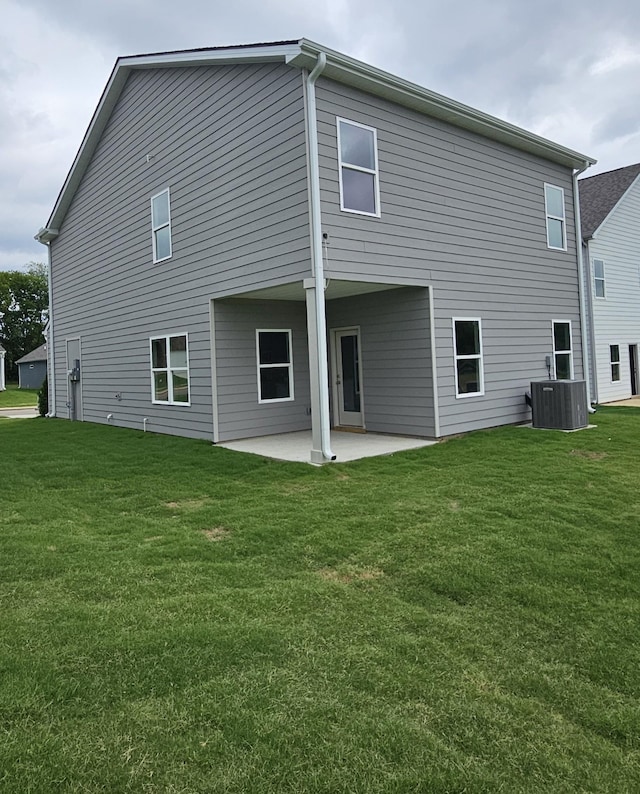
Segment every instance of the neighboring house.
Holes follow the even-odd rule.
[[[331,460],[329,426],[434,438],[529,419],[524,394],[532,380],[548,377],[547,360],[555,377],[583,378],[583,335],[574,195],[575,174],[595,161],[521,129],[306,40],[119,58],[46,227],[36,236],[50,251],[50,410],[54,415],[220,441],[311,428],[313,461]]]
[[[6,390],[5,367],[5,362],[6,352],[1,343],[0,346],[0,391]]]
[[[584,260],[589,295],[590,345],[595,354],[590,355],[592,400],[600,403],[632,397],[640,392],[640,376],[638,354],[640,343],[640,163],[580,180],[579,184]]]
[[[19,379],[19,388],[34,389],[39,389],[46,378],[47,372],[47,345],[43,344],[23,357],[17,360]]]

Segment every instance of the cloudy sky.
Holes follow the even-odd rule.
[[[640,2],[636,0],[399,0],[237,0],[229,3],[213,0],[0,0],[0,269],[21,269],[30,261],[44,261],[46,250],[32,239],[36,231],[45,224],[116,58],[120,55],[307,37],[599,159],[590,175],[640,161]]]

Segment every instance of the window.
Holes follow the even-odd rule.
[[[293,369],[290,330],[257,330],[256,335],[258,370],[258,403],[293,400]]]
[[[482,395],[484,391],[481,334],[481,323],[479,319],[454,318],[453,323],[455,362],[456,397],[466,397],[474,395]]]
[[[602,260],[594,259],[593,262],[594,286],[594,290],[596,298],[605,298],[605,286],[604,263]]]
[[[341,210],[356,213],[376,216],[380,216],[379,205],[378,168],[376,130],[357,123],[337,118]]]
[[[566,239],[564,195],[564,189],[547,184],[544,185],[545,195],[545,203],[547,234],[547,243],[549,248],[560,250],[567,250]]]
[[[573,361],[571,331],[571,321],[553,321],[553,343],[554,365],[554,378],[560,380],[569,380],[573,378]]]
[[[169,189],[167,189],[152,197],[151,202],[152,226],[153,262],[159,262],[172,257],[170,210],[170,198]]]
[[[612,382],[620,381],[620,352],[619,345],[610,345],[610,356],[611,374],[611,378]]]
[[[188,353],[188,342],[186,334],[151,338],[152,402],[169,404],[190,405],[190,399]]]

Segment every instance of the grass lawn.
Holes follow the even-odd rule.
[[[610,407],[596,414],[597,429],[571,434],[510,428],[472,434],[431,448],[322,468],[263,460],[193,441],[102,426],[41,419],[0,421],[0,792],[39,792],[401,793],[470,792],[640,792],[640,410]]]
[[[8,383],[5,390],[0,392],[0,408],[29,407],[34,407],[37,403],[37,398],[38,390],[34,389],[19,389],[17,384]]]

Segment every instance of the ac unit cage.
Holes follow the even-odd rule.
[[[531,382],[532,422],[534,428],[573,430],[588,427],[588,408],[586,386],[585,380],[548,380],[544,381]]]

